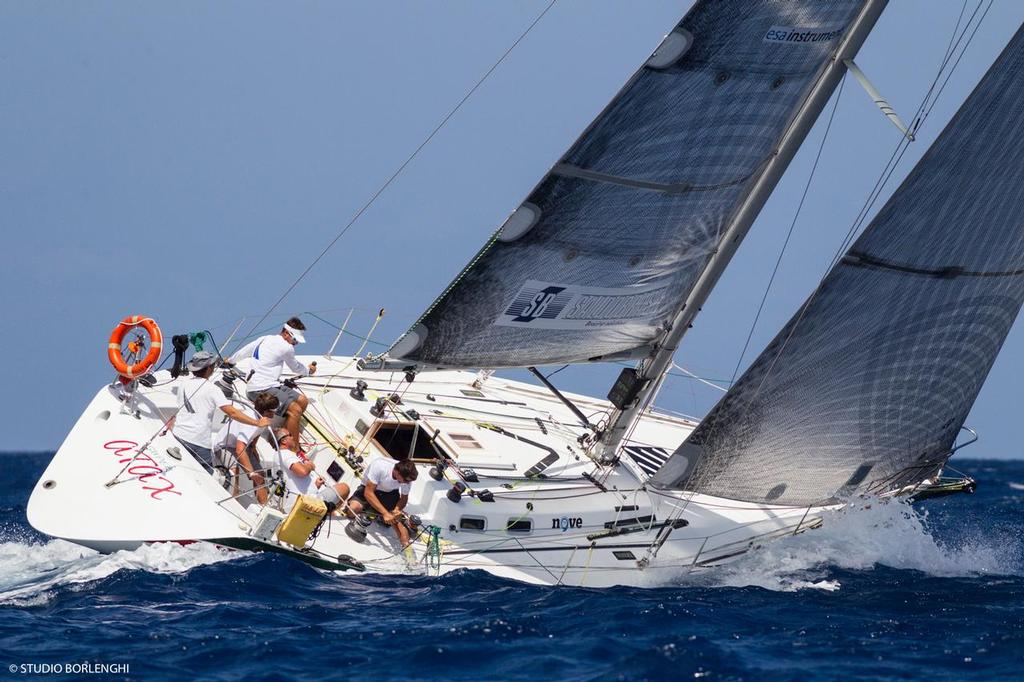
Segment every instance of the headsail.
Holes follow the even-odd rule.
[[[734,499],[785,504],[812,504],[867,490],[886,491],[920,481],[942,466],[1024,299],[1024,119],[1018,113],[1024,97],[1024,29],[1019,31],[950,123],[878,215],[805,304],[650,482],[657,487],[681,488]]]
[[[850,23],[864,4],[861,0],[760,0],[717,0],[698,3],[641,69],[411,330],[387,354],[410,365],[457,367],[506,367],[648,355],[718,248],[732,217],[778,151],[779,140],[815,86]]]

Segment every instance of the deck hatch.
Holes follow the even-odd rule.
[[[515,534],[526,534],[531,533],[533,528],[532,519],[517,518],[513,518],[508,520],[506,527],[507,532]]]
[[[464,516],[460,518],[459,525],[460,530],[482,532],[486,530],[486,518],[473,516]]]

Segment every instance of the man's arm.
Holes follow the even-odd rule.
[[[290,346],[285,350],[285,354],[281,356],[285,363],[291,371],[303,377],[310,373],[308,368],[299,361],[297,357],[295,357],[295,348]]]
[[[313,462],[309,461],[304,462],[297,462],[290,465],[289,470],[294,474],[305,477],[310,475],[314,468]]]
[[[409,497],[406,493],[406,495],[401,495],[397,504],[394,510],[396,514],[403,511],[407,504]]]
[[[265,427],[271,425],[271,419],[264,417],[257,419],[249,416],[233,405],[228,404],[219,408],[232,419],[241,423],[258,427]]]

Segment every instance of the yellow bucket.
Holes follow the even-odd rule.
[[[324,501],[317,497],[308,495],[301,495],[296,501],[291,511],[278,528],[278,539],[297,548],[304,547],[310,535],[316,526],[326,514],[327,510]]]

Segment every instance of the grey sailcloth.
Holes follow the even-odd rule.
[[[862,5],[861,0],[716,0],[697,3],[647,65],[641,69],[440,297],[388,353],[391,358],[422,366],[467,367],[507,367],[644,355],[678,309],[719,244],[724,229],[773,154],[780,139]],[[690,46],[673,62],[670,48]]]
[[[921,481],[941,468],[1024,299],[1024,116],[1024,35],[1020,30],[963,106],[873,221],[804,305],[650,482],[656,487],[685,489],[739,500],[802,505],[838,499],[860,492],[883,492]]]

